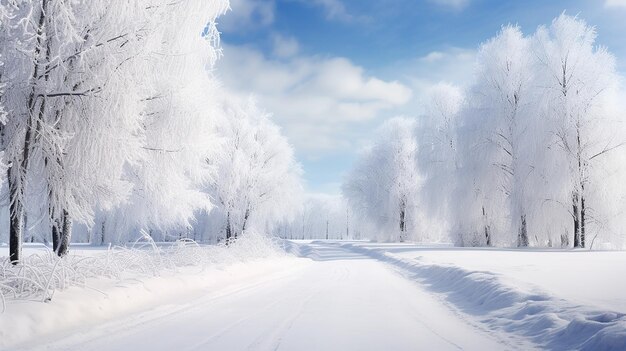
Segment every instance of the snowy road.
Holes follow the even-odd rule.
[[[481,329],[477,324],[448,306],[416,283],[404,278],[385,263],[330,243],[312,243],[307,248],[307,254],[314,262],[283,276],[270,276],[265,279],[227,291],[216,292],[149,311],[87,330],[83,330],[44,346],[34,347],[39,350],[293,350],[490,350],[514,349],[518,347],[504,338]]]

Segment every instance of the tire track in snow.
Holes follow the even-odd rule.
[[[328,286],[320,286],[310,293],[303,299],[298,299],[300,302],[294,313],[290,313],[283,321],[278,323],[275,327],[271,328],[270,334],[260,334],[253,342],[248,345],[247,350],[270,350],[275,351],[279,350],[285,335],[289,332],[296,321],[302,314],[311,301],[323,291],[333,290]],[[332,281],[337,283],[344,282],[350,277],[350,269],[344,265],[332,268]],[[318,257],[320,256],[316,246],[320,246],[325,247],[325,245],[316,245],[310,247],[311,251],[309,254]],[[294,299],[295,297],[290,297]]]
[[[196,344],[189,347],[185,349],[189,351],[198,350],[205,350],[204,346],[208,345],[212,342],[220,338],[238,326],[265,312],[270,309],[282,302],[280,299],[276,299],[276,300],[270,303],[250,314],[235,321],[230,323],[226,326],[218,331],[205,338]]]
[[[214,294],[204,295],[191,299],[183,305],[177,305],[170,303],[164,306],[158,307],[148,311],[144,311],[132,316],[124,318],[121,322],[118,320],[108,322],[88,331],[82,335],[72,334],[66,339],[64,339],[55,344],[50,344],[43,348],[38,348],[42,350],[83,350],[84,346],[76,342],[82,340],[99,345],[106,344],[109,335],[128,336],[132,335],[134,330],[148,325],[157,326],[168,323],[174,318],[180,318],[191,311],[210,305],[218,306],[225,303],[232,298],[236,298],[249,292],[254,291],[264,286],[272,285],[279,281],[282,281],[290,278],[294,275],[292,271],[273,274],[262,280],[249,284],[243,285],[239,284],[233,287],[217,290]]]
[[[268,350],[277,351],[281,346],[284,336],[292,327],[295,322],[302,314],[308,304],[323,290],[331,290],[327,287],[320,286],[305,298],[301,299],[297,309],[292,313],[283,321],[278,323],[277,327],[270,329],[271,331],[269,335],[260,334],[253,342],[248,345],[247,350]],[[348,268],[344,266],[339,267],[333,267],[332,274],[333,272],[335,282],[345,281],[350,274]],[[311,254],[320,256],[315,247],[311,247]]]
[[[271,350],[275,351],[279,349],[285,334],[290,330],[294,323],[302,314],[305,308],[314,297],[318,295],[322,288],[318,288],[318,289],[305,298],[295,311],[296,312],[290,314],[282,323],[279,323],[277,327],[273,328],[270,334],[266,336],[262,334],[247,347],[247,350],[253,351],[256,350]]]

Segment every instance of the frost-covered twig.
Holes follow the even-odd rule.
[[[106,296],[106,293],[87,285],[88,279],[111,278],[122,280],[139,280],[143,277],[151,277],[158,276],[166,271],[175,271],[179,268],[192,266],[205,267],[220,265],[228,265],[260,258],[284,254],[284,252],[274,239],[254,233],[247,233],[243,237],[227,245],[201,245],[190,239],[183,239],[167,246],[159,246],[151,238],[139,245],[138,241],[130,247],[110,246],[105,252],[92,256],[71,253],[60,259],[51,251],[29,255],[16,267],[5,257],[0,263],[0,300],[2,300],[2,310],[6,310],[6,301],[31,299],[46,302],[51,301],[56,291],[65,289],[72,286],[80,286],[98,291]]]

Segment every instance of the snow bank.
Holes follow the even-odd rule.
[[[195,294],[214,291],[226,294],[231,289],[237,289],[243,284],[248,285],[276,274],[282,274],[303,264],[280,248],[279,243],[264,236],[251,233],[227,246],[203,246],[191,241],[182,241],[166,246],[160,246],[151,241],[130,247],[113,247],[98,253],[75,250],[61,260],[48,250],[28,255],[22,264],[13,267],[5,256],[0,267],[0,290],[3,302],[3,312],[0,316],[0,350],[42,337],[70,332],[75,326],[98,325],[104,321],[129,315],[148,309],[170,304],[179,304]]]
[[[557,350],[622,350],[626,344],[626,315],[622,313],[603,311],[569,302],[541,292],[530,293],[504,283],[497,274],[488,271],[470,270],[455,266],[427,263],[416,259],[404,258],[381,249],[347,243],[339,244],[344,248],[367,255],[394,266],[405,276],[424,284],[434,291],[444,295],[447,301],[464,312],[476,316],[492,330],[503,330],[532,340],[542,348]]]
[[[47,248],[44,253],[28,255],[17,267],[11,264],[8,257],[3,257],[0,273],[0,298],[3,302],[2,311],[6,308],[5,303],[6,299],[39,299],[43,302],[51,300],[56,290],[78,285],[78,286],[89,287],[86,283],[87,279],[102,277],[122,279],[128,275],[157,276],[164,270],[169,270],[187,266],[208,266],[218,264],[230,264],[254,258],[261,258],[275,255],[281,251],[275,241],[258,234],[250,233],[244,239],[233,241],[227,251],[223,245],[211,246],[202,246],[189,239],[183,239],[165,247],[159,246],[147,236],[143,237],[148,241],[128,247],[117,246],[110,248],[102,255],[88,256],[73,254],[60,258]]]

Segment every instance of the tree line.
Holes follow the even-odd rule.
[[[361,156],[344,182],[343,193],[353,209],[374,228],[370,235],[388,240],[454,241],[461,245],[565,247],[622,247],[626,196],[622,182],[626,175],[624,109],[614,57],[605,47],[596,45],[596,30],[582,19],[563,13],[548,26],[541,26],[531,35],[525,35],[518,26],[506,25],[498,34],[481,45],[477,53],[474,81],[465,89],[442,83],[431,89],[424,115],[416,119],[398,118],[388,121],[381,129],[378,140]]]
[[[124,1],[7,0],[0,3],[0,134],[2,153],[3,207],[1,223],[8,233],[11,261],[19,262],[23,240],[50,242],[59,257],[67,253],[73,229],[77,229],[82,239],[98,243],[134,240],[140,231],[163,237],[176,233],[201,231],[199,224],[208,215],[215,231],[198,236],[205,240],[230,240],[255,225],[261,230],[290,215],[286,207],[274,208],[275,203],[288,206],[298,198],[300,191],[300,170],[289,144],[269,117],[252,100],[230,95],[222,88],[212,72],[214,64],[222,55],[216,19],[228,10],[229,0],[194,0],[175,2],[162,0]]]

